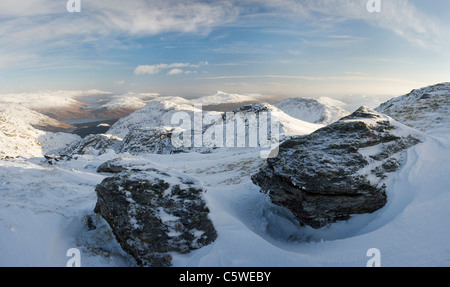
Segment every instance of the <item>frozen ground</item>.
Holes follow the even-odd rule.
[[[186,255],[173,255],[174,266],[350,266],[367,266],[367,249],[376,248],[381,251],[381,266],[450,266],[450,231],[448,227],[450,199],[450,127],[445,121],[432,131],[427,128],[423,142],[409,149],[399,170],[388,177],[388,204],[373,214],[360,215],[318,230],[306,227],[299,227],[288,212],[272,204],[251,181],[250,177],[264,162],[258,150],[233,148],[217,150],[210,154],[191,153],[166,155],[148,155],[137,158],[164,169],[181,171],[200,180],[208,190],[204,195],[211,213],[211,218],[218,232],[218,239],[212,244]],[[97,199],[95,188],[107,175],[96,172],[98,166],[108,160],[129,154],[118,155],[111,151],[100,156],[84,155],[71,161],[50,165],[41,157],[46,152],[76,140],[76,136],[59,133],[42,132],[33,128],[37,119],[48,123],[49,118],[41,118],[29,110],[22,110],[17,121],[17,113],[2,109],[0,127],[2,149],[10,155],[22,157],[0,160],[0,266],[66,266],[68,248],[78,248],[81,252],[81,266],[135,266],[134,260],[124,252],[116,241],[107,223],[93,212]],[[218,94],[205,98],[216,104],[236,100],[236,94]],[[122,120],[123,129],[118,129],[118,133],[126,131],[135,124],[143,126],[142,117],[137,116]],[[184,98],[157,98],[175,103],[174,109],[190,103]],[[164,120],[164,116],[152,110],[153,119],[146,117],[148,126]],[[322,97],[321,104],[343,107],[345,103]],[[26,96],[17,98],[20,104],[31,107],[35,99],[25,102]],[[54,105],[61,105],[72,102],[72,97],[66,96]],[[137,95],[146,101],[159,95]],[[413,119],[412,123],[428,123],[422,118]],[[134,95],[127,95],[127,100],[131,99],[141,105]],[[129,104],[119,99],[111,104]],[[285,117],[282,122],[299,123]],[[39,93],[37,97],[47,99],[48,95]],[[442,115],[448,115],[447,110],[443,110]],[[392,107],[402,107],[401,103]]]
[[[388,192],[388,205],[373,214],[356,216],[347,222],[341,222],[319,230],[298,227],[287,212],[272,205],[251,181],[250,177],[263,163],[257,150],[229,149],[219,153],[203,154],[150,155],[142,158],[163,168],[180,170],[201,180],[208,190],[205,196],[219,236],[213,244],[186,255],[174,255],[173,266],[365,266],[370,257],[365,256],[368,249],[377,248],[381,251],[381,266],[450,266],[450,230],[448,226],[450,198],[450,176],[448,170],[450,159],[450,129],[439,129],[426,136],[424,142],[408,150],[403,167],[389,179]],[[99,157],[82,156],[75,160],[51,166],[43,162],[43,158],[0,160],[0,266],[65,266],[70,257],[65,256],[68,248],[78,248],[81,252],[81,266],[134,266],[134,261],[122,251],[105,221],[94,214],[93,210],[96,202],[95,186],[105,178],[106,174],[96,174],[96,168],[102,163],[117,156],[112,152]],[[98,227],[93,230],[88,229],[88,218]]]

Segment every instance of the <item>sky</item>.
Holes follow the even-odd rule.
[[[80,0],[80,12],[68,12],[66,0],[1,0],[0,5],[0,93],[29,92],[47,90],[84,90],[95,89],[116,93],[139,92],[154,92],[164,95],[194,97],[209,95],[219,90],[231,93],[259,94],[277,97],[303,96],[308,97],[328,96],[341,98],[356,95],[390,97],[405,94],[414,89],[450,80],[450,0],[369,0],[381,4],[380,12],[368,12],[368,0],[226,0],[222,1],[204,0],[138,0],[120,1]]]

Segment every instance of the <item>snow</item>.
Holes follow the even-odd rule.
[[[217,91],[215,94],[207,96],[192,100],[191,102],[195,104],[202,104],[206,106],[209,105],[216,105],[230,103],[236,103],[253,102],[253,103],[258,101],[257,98],[260,95],[248,95],[232,94],[220,91]]]
[[[0,122],[1,127],[14,128],[27,136],[18,154],[38,157],[0,160],[0,266],[65,266],[70,257],[65,256],[68,248],[78,248],[81,252],[81,266],[135,266],[134,261],[120,247],[106,222],[93,212],[97,198],[94,188],[108,175],[95,172],[99,165],[109,160],[122,156],[134,161],[141,161],[162,170],[176,171],[196,179],[206,188],[205,199],[211,212],[210,216],[218,232],[217,241],[189,254],[172,254],[175,267],[220,266],[232,267],[261,266],[287,267],[292,266],[349,266],[364,267],[370,258],[366,255],[369,248],[378,248],[381,253],[381,266],[450,266],[450,231],[448,225],[450,198],[450,177],[448,165],[450,161],[450,127],[441,126],[421,135],[422,143],[412,147],[401,157],[403,165],[386,179],[388,200],[387,205],[373,214],[356,215],[346,222],[339,222],[317,230],[307,227],[300,227],[289,212],[272,204],[251,181],[250,177],[265,163],[257,149],[242,148],[224,148],[209,154],[192,153],[134,156],[109,152],[98,156],[82,155],[70,161],[49,165],[42,159],[42,146],[30,146],[30,139],[39,139],[40,134],[26,122],[18,121],[7,113],[0,114],[5,119]],[[111,131],[120,136],[140,123],[150,126],[163,123],[169,119],[170,111],[185,110],[193,112],[192,106],[166,101],[153,101],[130,117],[124,118]],[[67,135],[46,134],[48,142],[63,143],[63,139],[70,141]],[[160,212],[160,219],[170,221],[176,218],[172,215]],[[367,157],[375,152],[376,146],[361,151]],[[91,219],[97,228],[90,231],[86,220]],[[293,129],[298,123],[289,116]],[[402,126],[404,132],[418,131]],[[312,130],[292,131],[308,133]]]
[[[110,110],[119,109],[124,109],[137,110],[142,108],[149,102],[157,99],[161,99],[160,95],[156,93],[126,93],[128,94],[113,95],[111,100],[104,104],[98,108],[105,108]]]
[[[138,109],[143,108],[146,104],[144,101],[137,97],[123,97],[125,98],[121,98],[115,99],[101,106],[101,108],[112,109],[124,108],[131,109]]]
[[[442,83],[440,84],[434,85],[411,91],[409,94],[394,98],[382,104],[376,109],[377,111],[388,115],[407,125],[423,131],[430,131],[433,129],[445,128],[449,126],[450,122],[450,83]]]
[[[272,205],[264,195],[251,182],[249,177],[263,163],[256,150],[252,153],[231,149],[215,154],[201,154],[155,155],[142,159],[163,168],[181,170],[189,175],[201,178],[207,190],[205,197],[219,235],[218,239],[211,245],[186,255],[174,254],[174,266],[364,266],[367,261],[366,252],[369,248],[378,248],[382,255],[382,266],[450,266],[450,231],[447,227],[448,209],[450,202],[448,164],[450,157],[450,129],[437,134],[427,136],[425,142],[410,149],[405,157],[404,164],[399,172],[389,177],[388,205],[373,214],[356,216],[347,222],[343,222],[318,230],[298,226],[287,211]],[[66,250],[73,247],[81,249],[83,266],[133,266],[126,255],[118,252],[117,242],[111,236],[109,241],[89,242],[89,248],[85,246],[88,240],[72,230],[82,230],[81,235],[88,236],[83,219],[87,214],[92,215],[96,200],[95,187],[106,175],[96,174],[95,168],[113,155],[105,155],[99,158],[83,156],[74,161],[63,163],[55,167],[46,166],[38,161],[0,161],[1,209],[0,266],[64,266],[68,259],[65,255]],[[172,215],[160,214],[163,220],[172,220]],[[115,255],[108,257],[101,255],[101,250]],[[104,231],[108,226],[100,225]]]
[[[34,128],[33,126],[58,126],[62,124],[57,121],[27,108],[16,105],[0,105],[0,158],[8,156],[11,157],[21,156],[26,157],[41,157],[46,153],[56,149],[62,148],[81,137],[72,134],[47,132]]]
[[[328,125],[340,119],[345,116],[349,115],[349,112],[343,109],[336,105],[337,100],[332,101],[325,98],[321,98],[321,100],[308,99],[302,98],[290,98],[274,105],[288,115],[297,119],[312,123]]]
[[[56,108],[67,107],[76,104],[81,104],[73,98],[82,97],[87,97],[95,95],[110,94],[110,93],[102,91],[96,90],[88,90],[86,91],[44,91],[29,93],[18,93],[0,94],[0,104],[17,104],[31,109],[50,108]]]
[[[143,108],[126,117],[121,119],[112,126],[108,133],[123,139],[131,130],[138,128],[149,128],[167,126],[171,126],[172,118],[175,113],[182,112],[186,112],[192,115],[195,113],[200,113],[201,111],[185,101],[185,99],[176,97],[177,98],[157,98],[149,103]],[[204,114],[213,114],[220,115],[217,112],[205,112]]]

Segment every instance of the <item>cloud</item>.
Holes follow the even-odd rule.
[[[368,13],[365,0],[249,0],[245,1],[229,0],[224,1],[178,0],[134,0],[125,2],[118,0],[91,0],[82,2],[82,12],[72,15],[66,11],[66,1],[42,0],[1,0],[0,5],[0,44],[11,43],[27,45],[35,42],[44,43],[63,37],[67,45],[73,44],[72,37],[78,41],[87,41],[127,35],[140,37],[170,32],[207,34],[217,27],[228,25],[266,24],[267,17],[307,22],[312,25],[321,25],[326,22],[353,20],[365,21],[371,25],[391,31],[417,45],[427,47],[435,43],[445,35],[443,27],[448,28],[448,24],[440,22],[423,11],[407,0],[396,0],[382,1],[382,13]]]
[[[41,0],[35,0],[31,1],[23,0],[2,0],[0,3],[0,17],[17,17],[42,15],[49,14],[56,11],[59,7],[63,10],[66,3],[63,3],[61,6],[57,1]]]
[[[215,30],[220,31],[219,35],[227,35],[219,28],[247,26],[260,27],[275,34],[294,31],[300,33],[292,37],[300,37],[303,31],[297,31],[298,26],[314,32],[324,25],[331,29],[338,23],[349,21],[360,21],[396,34],[416,46],[424,49],[439,50],[446,44],[446,36],[450,30],[448,20],[435,17],[407,0],[382,0],[382,13],[367,13],[365,0],[249,0],[243,1],[233,0],[215,1],[193,0],[131,0],[126,2],[118,0],[82,0],[82,13],[68,13],[66,9],[67,0],[1,0],[0,5],[0,69],[31,68],[39,69],[49,66],[59,66],[80,63],[79,55],[91,48],[104,51],[112,48],[140,50],[138,41],[144,37],[172,33],[176,35],[184,34],[205,36]],[[232,44],[211,47],[213,53],[239,54],[244,50],[254,53],[266,54],[274,48],[270,46],[257,46],[238,41]],[[313,46],[322,46],[327,48],[339,42],[341,47],[350,45],[365,38],[345,37],[325,39],[321,42],[309,42]],[[184,67],[167,67],[154,65],[136,67],[135,74],[140,75],[146,74],[153,75],[167,69],[180,69]],[[434,5],[433,9],[437,9],[435,2],[425,5]],[[288,21],[293,25],[279,25]]]
[[[197,64],[183,63],[179,63],[165,64],[165,63],[153,65],[141,65],[136,68],[134,72],[135,75],[146,75],[144,74],[154,75],[159,73],[163,70],[172,69],[166,74],[169,75],[173,75],[180,74],[184,72],[181,68],[189,67],[192,68],[198,68],[204,65],[208,65],[208,62],[201,62]],[[188,71],[186,72],[191,72],[192,74],[192,71]]]
[[[181,69],[175,68],[177,69],[173,69],[168,72],[167,75],[176,75],[184,73],[185,72]]]
[[[396,0],[382,1],[381,13],[369,13],[366,8],[367,1],[331,0],[316,0],[314,1],[303,1],[311,13],[318,13],[332,17],[336,21],[356,20],[365,22],[372,26],[391,31],[401,37],[420,48],[435,50],[438,49],[445,34],[445,31],[449,29],[448,23],[443,23],[436,18],[429,15],[407,0]]]
[[[365,22],[374,27],[380,28],[391,32],[408,41],[417,47],[432,50],[438,50],[442,44],[450,30],[450,26],[447,20],[443,18],[440,19],[434,15],[430,15],[423,9],[418,8],[411,0],[381,0],[381,13],[369,13],[367,10],[367,0],[248,0],[246,1],[248,7],[262,7],[271,12],[253,12],[253,14],[249,11],[260,11],[257,9],[241,9],[240,20],[245,19],[252,22],[253,25],[264,24],[270,19],[289,19],[290,22],[295,21],[307,23],[309,27],[332,29],[338,24],[348,21],[358,21]],[[435,3],[431,3],[437,10],[439,6],[448,5],[445,1],[439,1],[443,4]],[[279,31],[274,30],[275,34],[286,33],[293,33],[290,29]],[[238,0],[232,2],[242,8]]]
[[[238,14],[238,10],[227,2],[214,1],[206,3],[200,0],[185,0],[181,1],[173,0],[135,0],[127,1],[111,0],[107,1],[99,0],[82,1],[81,13],[69,13],[66,8],[67,1],[41,0],[1,0],[0,5],[0,45],[2,54],[9,54],[13,53],[22,58],[28,57],[33,54],[40,56],[52,55],[50,61],[58,50],[58,52],[65,50],[76,51],[91,45],[98,49],[116,48],[122,46],[127,40],[167,33],[177,33],[201,35],[206,35],[216,27],[224,25],[235,20]]]
[[[309,81],[353,81],[351,82],[360,81],[383,82],[388,82],[410,84],[418,84],[418,81],[407,80],[394,78],[380,77],[370,77],[359,74],[358,75],[346,76],[332,76],[314,77],[310,76],[290,75],[237,75],[221,76],[199,77],[196,79],[203,80],[213,80],[236,79],[265,79],[263,78],[284,79],[298,80]]]

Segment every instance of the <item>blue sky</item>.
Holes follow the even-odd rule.
[[[141,0],[119,1],[81,0],[81,13],[68,13],[66,7],[67,0],[2,0],[0,4],[0,93],[45,90],[78,90],[97,89],[116,93],[135,92],[156,92],[161,94],[191,97],[213,94],[217,89],[232,93],[255,93],[280,97],[295,96],[328,96],[369,95],[392,96],[404,94],[415,88],[450,80],[450,2],[446,0],[381,0],[381,13],[367,12],[367,0],[277,0],[217,1],[183,0],[147,1]]]

